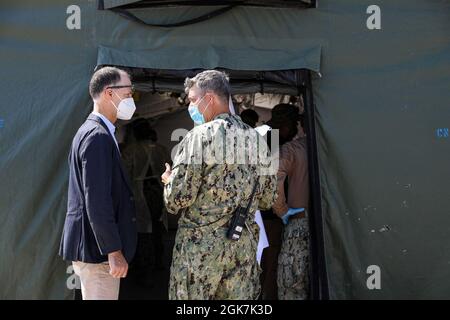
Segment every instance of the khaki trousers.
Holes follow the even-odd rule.
[[[80,262],[81,261],[72,262],[75,274],[80,277],[82,296],[83,300],[118,300],[119,295],[120,279],[112,277],[109,273],[110,269],[108,262],[105,262],[97,264]]]

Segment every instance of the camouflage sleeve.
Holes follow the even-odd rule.
[[[169,179],[169,183],[164,188],[164,202],[169,213],[177,214],[179,210],[189,207],[193,204],[197,196],[197,194],[202,182],[202,175],[203,167],[201,162],[196,157],[199,151],[198,137],[196,137],[190,133],[179,143],[177,154],[174,159],[172,170],[172,173]]]
[[[261,195],[259,202],[258,208],[262,210],[269,210],[274,202],[276,201],[277,195],[277,179],[275,175],[266,175],[260,177]]]

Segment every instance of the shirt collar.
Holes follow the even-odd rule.
[[[94,111],[93,110],[92,114],[97,116],[101,118],[104,123],[105,123],[112,135],[114,135],[116,129],[112,122],[108,120],[105,116],[98,112]]]

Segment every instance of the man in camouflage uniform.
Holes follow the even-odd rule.
[[[254,214],[257,208],[269,208],[276,198],[276,171],[271,174],[267,174],[269,156],[266,142],[236,115],[231,115],[228,106],[230,92],[228,77],[220,71],[207,70],[190,79],[186,79],[185,86],[190,101],[189,112],[196,125],[179,144],[172,170],[168,164],[161,180],[165,183],[164,198],[167,210],[171,213],[181,212],[172,261],[169,294],[169,299],[256,299],[260,292],[260,269],[256,260],[258,229]],[[240,205],[246,208],[255,183],[259,183],[241,237],[238,241],[230,240],[225,236],[234,210]],[[228,157],[237,151],[250,151],[253,146],[258,146],[258,153],[264,159],[252,162],[247,153],[242,161],[230,161]],[[241,137],[247,133],[249,137],[244,146],[238,146],[233,136]]]
[[[279,104],[272,109],[271,127],[280,129],[280,145],[279,168],[277,173],[278,183],[278,197],[272,208],[274,213],[282,219],[284,225],[281,248],[278,258],[278,269],[277,276],[278,296],[279,300],[303,300],[308,299],[309,291],[309,227],[307,218],[309,198],[309,186],[306,141],[303,130],[303,117],[298,114],[298,108],[288,104]],[[304,209],[301,213],[299,208]],[[297,127],[299,121],[301,126]]]

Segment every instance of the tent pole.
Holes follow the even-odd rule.
[[[306,80],[303,86],[304,97],[306,134],[308,153],[308,161],[310,188],[310,213],[309,217],[310,229],[310,253],[311,299],[318,300],[329,300],[328,280],[326,270],[325,251],[321,199],[321,193],[318,156],[315,123],[315,108],[313,98],[311,75],[309,70],[306,75]]]

